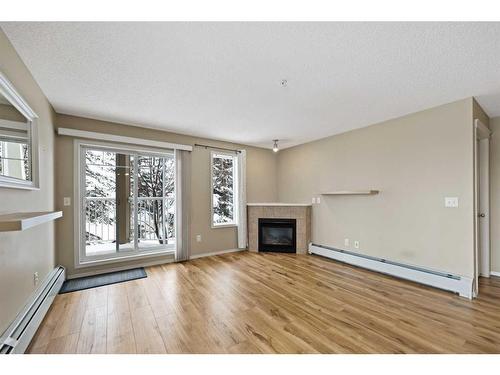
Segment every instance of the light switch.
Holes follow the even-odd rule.
[[[320,197],[317,197],[316,199],[316,203],[319,204],[320,204]]]
[[[201,242],[202,240],[202,238],[200,234],[196,235],[196,240],[197,242]]]
[[[344,241],[344,245],[345,247],[349,247],[350,245],[350,243],[349,238],[345,238]]]
[[[69,197],[64,197],[63,200],[63,205],[66,206],[70,206],[71,204],[71,198]]]
[[[314,197],[312,197],[312,204],[315,204],[316,202],[316,198]]]
[[[456,208],[459,206],[458,197],[445,197],[445,207],[450,208]]]

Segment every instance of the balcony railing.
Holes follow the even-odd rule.
[[[128,237],[123,241],[129,245],[123,248],[133,248],[134,239],[136,235],[139,248],[144,247],[160,246],[175,243],[175,197],[170,196],[165,198],[159,197],[137,197],[137,213],[134,209],[134,201],[131,197],[127,200],[129,213],[128,222],[125,228],[126,234],[118,234],[122,242],[124,237]],[[117,202],[115,198],[103,197],[85,197],[85,223],[87,255],[112,252],[116,252],[117,224]],[[162,209],[165,204],[165,210]],[[133,223],[137,222],[137,226]]]

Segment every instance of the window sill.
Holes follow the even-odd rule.
[[[85,268],[107,264],[117,263],[121,263],[134,260],[164,256],[169,256],[167,255],[175,256],[175,249],[169,248],[161,251],[142,253],[137,254],[137,253],[126,256],[123,255],[110,258],[97,259],[85,260],[78,262],[80,263],[75,264],[75,268]]]
[[[212,224],[212,229],[223,228],[236,228],[239,226],[236,224],[222,224],[218,225]]]
[[[4,179],[0,179],[0,188],[18,189],[27,190],[38,191],[41,189],[34,183],[12,182]]]

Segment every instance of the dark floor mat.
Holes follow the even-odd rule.
[[[59,294],[61,294],[103,286],[147,277],[146,271],[142,267],[129,270],[120,271],[92,276],[68,280],[64,282]]]

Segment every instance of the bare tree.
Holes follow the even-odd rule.
[[[139,156],[135,158],[130,156],[130,166],[129,171],[131,184],[137,183],[138,197],[153,198],[141,201],[137,208],[137,218],[141,215],[151,218],[137,223],[140,237],[144,238],[150,233],[154,233],[160,244],[164,243],[163,232],[167,240],[175,236],[173,212],[165,212],[166,220],[163,220],[163,210],[168,208],[163,207],[163,199],[164,195],[170,201],[174,201],[174,162],[172,158],[145,156]],[[87,221],[94,224],[115,225],[115,215],[110,215],[117,207],[114,198],[116,194],[116,186],[117,182],[114,170],[118,167],[115,153],[90,150],[86,152],[86,193],[88,197],[109,197],[109,200],[88,200],[86,210]],[[100,238],[87,232],[87,240],[99,240]],[[137,176],[133,176],[134,163],[137,163]],[[131,231],[137,233],[132,227]]]
[[[174,236],[174,217],[166,212],[166,222],[163,221],[163,211],[168,208],[163,206],[163,196],[169,196],[173,198],[174,188],[174,162],[172,158],[156,157],[146,157],[140,156],[138,160],[138,197],[156,197],[159,199],[149,200],[151,207],[143,207],[137,208],[145,210],[152,216],[152,226],[147,222],[141,222],[141,231],[150,231],[154,232],[160,244],[164,243],[163,234],[165,234],[165,240]]]

